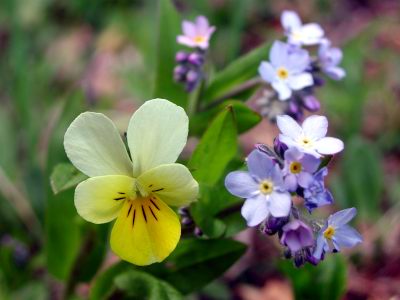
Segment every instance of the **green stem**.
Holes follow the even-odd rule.
[[[217,106],[222,103],[226,100],[231,98],[251,88],[255,87],[263,82],[259,77],[257,77],[249,80],[234,88],[225,94],[215,99],[210,103],[203,108],[202,111],[204,111]]]

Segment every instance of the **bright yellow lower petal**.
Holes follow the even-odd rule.
[[[137,265],[143,266],[162,261],[174,250],[180,238],[181,232],[180,222],[175,212],[162,201],[154,196],[150,196],[147,198],[138,198],[132,201],[126,201],[113,227],[111,235],[111,249],[122,259]]]

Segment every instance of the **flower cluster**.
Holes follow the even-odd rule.
[[[178,51],[175,58],[177,65],[174,70],[174,77],[175,81],[184,84],[187,92],[193,91],[203,77],[203,67],[205,60],[206,53],[208,49],[211,36],[215,30],[215,26],[210,26],[207,18],[203,16],[197,17],[195,22],[183,21],[182,26],[183,35],[180,35],[176,38],[178,43],[194,49],[193,52]]]
[[[283,11],[281,18],[281,22],[288,42],[275,41],[272,46],[269,55],[269,61],[262,61],[259,67],[259,73],[262,79],[271,85],[277,94],[272,95],[266,99],[261,99],[259,103],[261,107],[261,113],[263,113],[263,106],[270,105],[270,101],[286,101],[285,113],[297,120],[302,120],[304,109],[314,113],[320,109],[320,104],[314,93],[315,88],[323,85],[324,81],[322,77],[322,73],[334,80],[339,80],[343,78],[346,73],[339,65],[342,59],[342,51],[338,48],[331,47],[331,43],[324,35],[323,29],[317,23],[303,24],[297,14],[291,11]],[[308,49],[302,48],[308,46],[318,46],[318,50],[313,57]]]
[[[356,214],[356,208],[346,209],[331,215],[325,223],[313,221],[292,201],[292,197],[303,199],[304,206],[311,215],[316,208],[328,205],[333,203],[333,197],[324,184],[324,177],[329,173],[325,164],[326,158],[343,150],[344,146],[341,140],[331,137],[326,137],[328,126],[328,122],[325,117],[316,115],[306,118],[301,126],[292,118],[287,115],[277,116],[277,124],[280,130],[280,135],[275,139],[274,150],[264,145],[258,145],[249,155],[247,159],[248,171],[235,171],[228,174],[225,180],[225,186],[231,194],[246,199],[240,212],[246,221],[248,226],[260,226],[261,231],[270,235],[278,234],[281,243],[285,248],[285,257],[293,259],[295,265],[299,267],[305,263],[318,264],[328,252],[338,252],[344,247],[351,247],[361,242],[362,238],[358,232],[347,224]]]

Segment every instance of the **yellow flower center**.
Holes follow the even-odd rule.
[[[327,226],[329,227],[325,230],[323,234],[326,239],[331,240],[335,233],[335,229],[331,226]]]
[[[298,31],[293,31],[291,35],[294,40],[301,40],[303,36],[303,35],[302,33]]]
[[[205,37],[203,36],[195,36],[193,39],[195,43],[201,43],[205,41]]]
[[[261,182],[259,186],[260,192],[265,195],[272,193],[273,189],[273,184],[272,182],[268,180],[265,180]]]
[[[302,170],[302,164],[299,162],[295,161],[291,163],[289,167],[291,173],[296,174],[300,173]]]
[[[308,148],[312,147],[312,140],[306,137],[303,137],[300,141],[300,143],[303,147]]]
[[[281,67],[277,69],[277,75],[280,79],[284,79],[288,78],[289,74],[288,70],[286,68],[282,67]]]

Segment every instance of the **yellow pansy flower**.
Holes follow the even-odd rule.
[[[65,133],[64,144],[66,153],[73,165],[90,178],[80,183],[76,188],[74,202],[79,215],[87,221],[98,224],[116,220],[112,230],[110,242],[112,250],[122,259],[137,265],[147,265],[164,260],[175,248],[180,238],[181,228],[179,218],[169,206],[180,206],[187,205],[196,200],[198,193],[198,185],[185,165],[175,163],[187,141],[188,129],[188,117],[182,108],[166,100],[155,99],[145,102],[133,115],[128,125],[127,136],[130,158],[118,131],[112,121],[103,114],[91,112],[82,113],[74,120]]]

